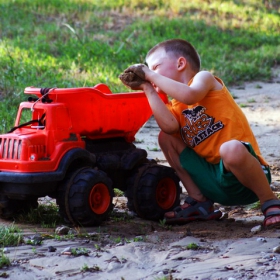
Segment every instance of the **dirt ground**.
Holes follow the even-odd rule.
[[[280,244],[280,229],[264,230],[260,227],[262,223],[263,217],[259,209],[254,209],[250,206],[241,206],[229,207],[217,204],[216,207],[221,209],[224,213],[224,217],[221,221],[193,222],[186,225],[168,227],[163,224],[129,216],[126,211],[126,201],[124,197],[114,198],[115,209],[110,220],[105,222],[98,228],[73,229],[77,232],[87,232],[92,238],[67,240],[45,240],[43,245],[35,248],[29,244],[15,248],[8,248],[8,256],[13,262],[12,266],[2,270],[11,279],[19,279],[23,280],[38,279],[121,279],[129,280],[144,279],[164,279],[280,279],[280,258],[272,249]],[[239,87],[230,88],[231,93],[246,115],[256,136],[264,158],[270,163],[272,174],[272,188],[275,193],[280,193],[280,69],[275,69],[273,80],[269,83],[258,82],[246,83]],[[147,150],[150,158],[154,158],[161,164],[168,165],[157,143],[158,128],[155,121],[152,117],[136,136],[136,146]],[[27,238],[37,233],[44,234],[53,234],[54,229],[42,229],[38,227],[26,225],[21,225]],[[68,246],[88,248],[90,253],[75,258],[62,252]],[[191,243],[199,244],[199,250],[186,250],[186,246]],[[82,273],[80,268],[88,265],[91,269]],[[56,247],[57,251],[50,254],[50,246]],[[184,191],[182,198],[186,195]]]

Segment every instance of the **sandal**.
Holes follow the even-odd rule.
[[[272,228],[280,228],[280,222],[274,223],[270,225],[266,225],[268,220],[273,217],[278,216],[280,216],[280,204],[280,200],[274,199],[276,200],[271,200],[264,202],[262,206],[261,205],[261,210],[265,217],[263,222],[263,226],[265,229]],[[273,207],[275,207],[279,208],[279,210],[269,211],[271,212],[267,213],[267,210]]]
[[[215,220],[219,219],[222,215],[222,212],[219,210],[214,210],[213,204],[215,204],[210,200],[209,200],[202,202],[196,200],[190,197],[187,197],[184,202],[190,205],[185,208],[183,208],[180,206],[176,207],[173,211],[174,215],[172,218],[168,217],[168,211],[165,215],[165,220],[166,224],[184,224],[192,221],[199,220],[204,220],[202,221],[211,220]]]

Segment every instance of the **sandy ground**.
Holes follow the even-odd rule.
[[[35,279],[123,279],[127,280],[202,279],[280,279],[280,248],[280,229],[264,230],[260,227],[263,219],[260,210],[254,210],[249,207],[227,207],[218,205],[226,215],[222,221],[194,222],[186,225],[169,227],[163,224],[144,220],[129,215],[125,212],[126,202],[125,198],[119,198],[115,200],[116,206],[111,219],[97,228],[73,229],[72,239],[62,237],[58,240],[46,238],[54,233],[54,229],[44,229],[33,226],[23,226],[25,237],[34,240],[34,234],[39,234],[42,239],[42,245],[24,245],[6,248],[5,253],[12,262],[11,267],[0,269],[0,277],[6,276],[10,279],[30,280]],[[230,88],[232,93],[246,114],[259,143],[264,156],[271,165],[272,173],[272,182],[271,186],[276,193],[280,192],[280,71],[276,69],[274,79],[269,83],[256,82],[245,84],[241,87]],[[158,146],[157,141],[158,127],[152,117],[136,136],[136,146],[147,150],[150,157],[158,160],[160,164],[167,164]],[[71,253],[72,248],[77,252],[76,256]],[[194,243],[197,248],[188,248]],[[56,251],[51,252],[52,246]]]

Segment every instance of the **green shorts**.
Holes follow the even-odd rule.
[[[213,164],[209,163],[204,159],[200,157],[190,148],[186,148],[180,155],[180,161],[183,168],[187,171],[201,191],[206,197],[214,201],[223,205],[245,205],[253,203],[259,200],[255,193],[241,184],[231,172],[225,172],[224,166],[222,160],[217,164]],[[269,167],[261,165],[269,183],[271,183],[271,175]],[[253,156],[257,158],[251,144],[242,142]]]

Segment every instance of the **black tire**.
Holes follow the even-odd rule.
[[[10,219],[15,217],[20,214],[25,213],[29,213],[30,209],[34,209],[38,207],[38,199],[36,198],[29,198],[25,200],[21,200],[11,199],[6,196],[2,195],[0,195],[0,217],[6,219]]]
[[[100,224],[108,218],[113,208],[112,201],[113,197],[112,180],[102,171],[93,169],[88,167],[84,167],[69,175],[60,189],[57,201],[60,210],[59,210],[62,217],[74,225],[83,226],[96,226]]]
[[[138,169],[137,172],[133,173],[133,175],[128,178],[126,183],[127,187],[125,191],[125,195],[127,199],[127,208],[131,211],[136,212],[136,210],[134,206],[134,198],[133,200],[134,194],[134,183],[136,179],[138,173]]]
[[[146,164],[139,168],[136,173],[132,177],[128,179],[128,187],[126,194],[128,201],[127,205],[129,209],[137,213],[142,218],[150,220],[157,220],[162,219],[165,213],[172,210],[180,204],[180,195],[182,191],[179,183],[179,179],[172,168],[166,166],[154,164]]]

